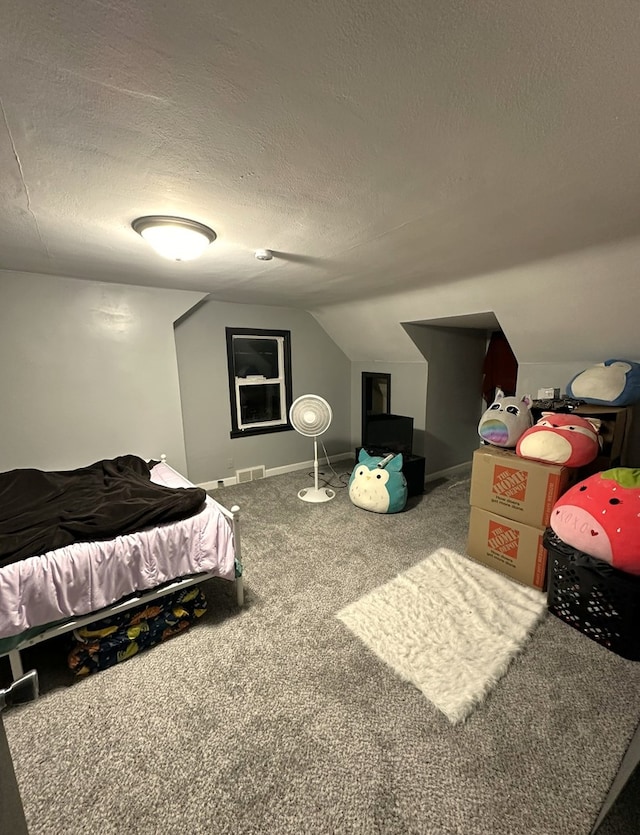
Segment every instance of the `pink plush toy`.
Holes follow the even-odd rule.
[[[600,449],[598,431],[602,422],[597,419],[581,417],[577,415],[548,412],[542,412],[542,416],[535,425],[523,433],[516,446],[516,454],[523,458],[573,467],[583,466],[591,462],[597,457]]]
[[[640,469],[617,468],[595,474],[573,486],[561,496],[552,509],[550,525],[554,532],[567,544],[596,558],[606,561],[622,571],[640,575]]]

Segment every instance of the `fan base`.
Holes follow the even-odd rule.
[[[329,501],[335,497],[335,492],[329,488],[304,488],[298,492],[298,498],[304,501],[314,503],[319,503]]]

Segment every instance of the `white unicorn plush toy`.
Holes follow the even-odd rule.
[[[484,442],[497,446],[507,448],[515,448],[519,439],[525,431],[533,425],[533,418],[531,412],[532,399],[529,394],[521,398],[513,396],[505,396],[502,390],[498,388],[493,402],[483,414],[478,425],[478,433]]]

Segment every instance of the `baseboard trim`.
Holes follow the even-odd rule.
[[[313,468],[313,459],[309,460],[266,469],[266,477],[274,476],[306,469]],[[445,478],[455,476],[470,466],[472,462],[468,461],[460,464],[431,473],[425,474],[425,483],[441,478]],[[208,491],[223,487],[231,486],[237,483],[236,476],[209,481],[197,484],[197,486]],[[331,463],[349,459],[354,462],[354,452],[345,452],[328,457]]]
[[[314,462],[312,458],[311,460],[294,463],[272,468],[267,468],[264,476],[269,477],[311,468],[313,470]],[[207,491],[214,490],[223,487],[235,485],[237,481],[235,476],[209,481],[195,485]],[[329,456],[329,462],[333,463],[348,459],[354,460],[354,452],[345,452]],[[325,456],[323,456],[318,460],[321,467]]]
[[[213,490],[225,486],[229,486],[234,485],[238,482],[235,476],[227,478],[199,483],[194,485],[208,491]]]
[[[457,475],[465,469],[471,466],[471,460],[460,464],[431,473],[428,473],[425,477],[425,483],[441,478],[445,478]]]

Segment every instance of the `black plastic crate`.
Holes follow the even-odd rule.
[[[623,572],[568,545],[551,530],[546,529],[543,540],[548,552],[548,608],[552,613],[590,638],[621,656],[634,661],[640,661],[640,577]]]

